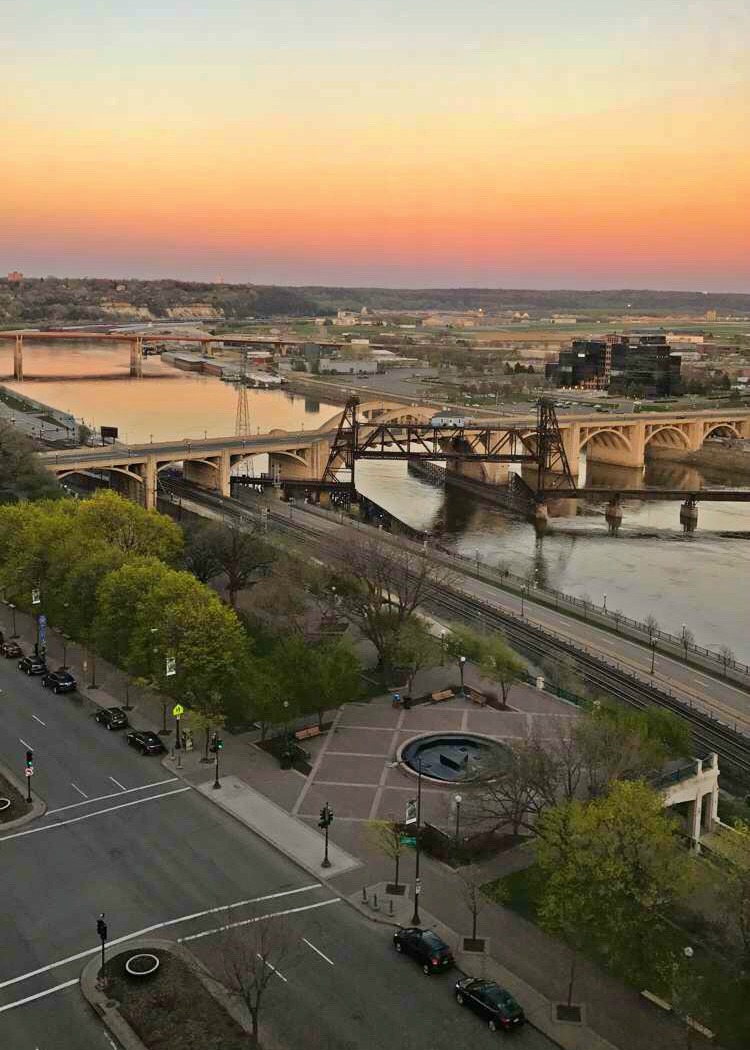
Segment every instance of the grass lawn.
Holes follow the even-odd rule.
[[[697,1000],[702,1007],[694,1010],[695,1017],[715,1032],[717,1043],[728,1050],[747,1050],[750,1046],[750,976],[742,977],[729,961],[725,960],[715,952],[704,949],[690,933],[675,925],[667,924],[662,934],[665,944],[678,958],[689,944],[695,952],[691,964],[691,973],[698,989]],[[544,888],[538,867],[534,865],[486,884],[482,888],[487,897],[512,909],[530,921],[536,922]],[[673,996],[672,987],[651,983],[650,990],[670,1002]],[[618,977],[624,977],[592,951],[584,953],[608,968]]]

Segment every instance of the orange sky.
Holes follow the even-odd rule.
[[[741,0],[722,0],[718,25],[716,0],[677,5],[670,0],[627,0],[629,18],[610,16],[593,0],[572,0],[565,17],[551,0],[529,4],[466,0],[460,21],[454,7],[438,0],[379,0],[363,14],[337,0],[319,0],[311,24],[312,0],[283,3],[273,14],[258,0],[242,7],[227,0],[213,4],[210,22],[189,3],[134,4],[126,19],[115,4],[74,0],[64,28],[39,21],[45,0],[31,8],[12,3],[6,83],[13,84],[0,133],[3,151],[0,203],[0,268],[35,273],[177,276],[294,283],[617,285],[750,290],[750,155],[748,151],[750,8]]]

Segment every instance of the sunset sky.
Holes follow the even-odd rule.
[[[630,287],[750,291],[750,2],[743,0],[302,0],[3,0],[0,40],[4,87],[0,135],[0,273],[16,267],[30,275],[166,276],[271,283],[417,286]]]

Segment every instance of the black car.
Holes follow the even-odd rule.
[[[57,671],[45,673],[42,679],[42,683],[43,687],[51,689],[55,694],[75,691],[77,687],[76,679],[67,671],[61,668]]]
[[[397,952],[402,952],[410,955],[419,961],[422,965],[423,972],[427,975],[449,968],[454,964],[453,955],[448,945],[436,934],[430,930],[424,930],[414,927],[398,929],[393,935],[394,947]]]
[[[127,743],[141,752],[141,754],[158,754],[166,751],[164,744],[158,735],[151,731],[146,731],[134,729],[130,729],[126,735]]]
[[[126,712],[118,707],[111,707],[109,708],[100,708],[94,716],[96,721],[103,725],[109,730],[120,729],[128,726],[128,720]]]
[[[45,675],[49,672],[45,661],[40,657],[29,655],[18,661],[18,669],[29,675]]]
[[[23,651],[16,641],[9,640],[0,645],[0,655],[5,658],[19,658],[24,656]]]
[[[468,977],[457,980],[455,987],[455,995],[458,1005],[467,1005],[486,1021],[491,1031],[509,1031],[521,1027],[526,1019],[523,1009],[508,991],[492,981]]]

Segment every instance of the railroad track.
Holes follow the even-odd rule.
[[[452,585],[442,584],[430,589],[427,602],[433,614],[475,626],[479,617],[484,628],[493,628],[504,634],[512,646],[535,661],[556,652],[572,657],[586,681],[639,710],[653,704],[669,710],[689,723],[696,754],[702,757],[714,750],[719,755],[720,763],[750,778],[750,737],[691,704],[643,680],[631,671],[576,642],[472,595],[465,595]],[[302,521],[272,507],[269,512],[274,529],[294,538],[303,537],[308,551],[312,547],[320,557],[339,563],[342,558],[341,542],[331,531],[329,523],[307,514]],[[175,483],[175,493],[204,506],[211,507],[223,516],[257,523],[261,521],[260,513],[244,504],[195,490],[181,483]]]

